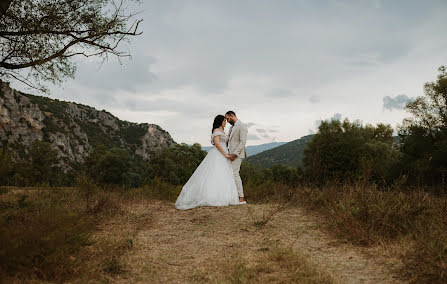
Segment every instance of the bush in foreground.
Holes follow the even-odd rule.
[[[0,198],[0,278],[27,281],[34,279],[61,282],[71,278],[80,264],[72,258],[82,247],[92,244],[91,235],[95,229],[96,223],[104,217],[113,215],[117,210],[117,205],[102,192],[92,193],[87,199],[85,191],[74,188],[67,189],[50,187],[42,187],[25,190],[19,189],[27,194],[16,193],[12,190],[5,190]]]
[[[269,201],[277,201],[291,205],[302,206],[309,210],[318,212],[328,220],[328,230],[338,237],[359,245],[369,245],[378,243],[400,241],[405,249],[402,253],[401,257],[405,265],[402,275],[413,281],[429,283],[439,283],[447,281],[447,197],[443,195],[434,195],[425,189],[411,190],[402,190],[395,188],[391,190],[381,190],[373,185],[353,185],[310,187],[305,186],[291,187],[281,184],[270,183],[253,186],[249,184],[246,188],[247,199],[260,202]]]

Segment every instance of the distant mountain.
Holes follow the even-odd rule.
[[[261,145],[246,146],[246,148],[247,156],[250,157],[267,150],[272,149],[279,146],[286,144],[288,142],[270,142],[272,143],[260,144]],[[213,147],[211,146],[206,146],[201,148],[207,152]]]
[[[250,157],[246,160],[251,163],[259,166],[262,168],[267,168],[279,163],[289,165],[294,167],[303,165],[302,161],[304,154],[304,149],[308,142],[312,141],[313,133],[312,135],[308,135],[282,145],[275,148],[270,149]]]
[[[314,134],[311,134],[277,147],[257,154],[253,156],[248,157],[247,161],[253,164],[257,165],[262,168],[268,168],[274,165],[279,164],[284,164],[295,167],[299,166],[303,167],[304,149],[306,146],[313,138]],[[398,150],[399,146],[400,140],[398,136],[393,136],[393,147]]]
[[[0,147],[7,147],[12,153],[15,161],[27,159],[28,150],[32,142],[36,140],[48,141],[57,152],[61,167],[67,170],[71,169],[74,165],[83,163],[85,159],[96,146],[100,144],[110,147],[121,147],[145,160],[150,160],[154,153],[175,143],[170,134],[157,125],[145,123],[139,124],[121,120],[104,110],[100,111],[88,106],[75,103],[56,100],[46,97],[30,95],[14,90],[0,80]]]

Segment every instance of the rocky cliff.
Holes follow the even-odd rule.
[[[7,84],[0,81],[0,140],[3,147],[7,147],[12,151],[15,160],[25,160],[31,143],[36,140],[44,140],[50,142],[53,148],[57,151],[60,163],[63,168],[68,170],[77,164],[82,164],[94,147],[101,144],[110,147],[116,146],[123,148],[145,160],[150,160],[154,153],[175,143],[170,134],[157,125],[144,123],[140,124],[123,121],[103,110],[99,111],[91,107],[70,102],[61,101],[45,97],[30,95],[11,89]]]

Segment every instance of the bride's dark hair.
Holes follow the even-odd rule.
[[[222,124],[225,119],[225,116],[221,115],[217,115],[214,120],[213,124],[212,133],[214,132],[214,129],[219,128]]]

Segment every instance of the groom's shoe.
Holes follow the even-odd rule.
[[[247,203],[244,197],[240,197],[239,199],[239,203],[240,205],[244,204],[248,204]]]

